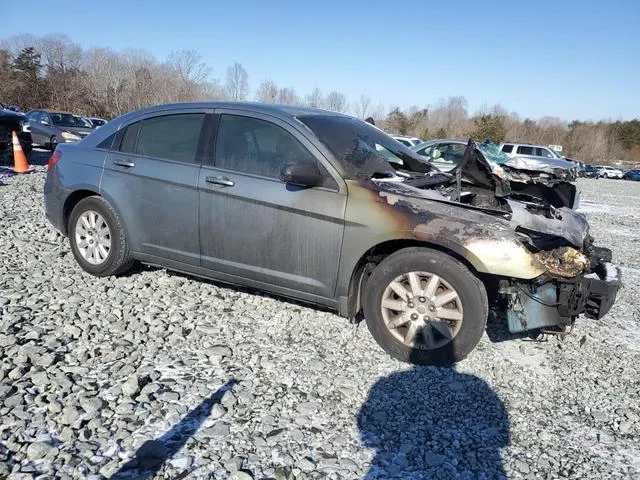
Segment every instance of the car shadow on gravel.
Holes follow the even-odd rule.
[[[510,424],[504,405],[495,392],[481,379],[472,375],[457,372],[454,367],[434,367],[416,366],[410,370],[397,372],[379,380],[370,390],[367,398],[358,415],[358,425],[363,443],[376,451],[365,479],[370,480],[386,478],[471,478],[485,479],[506,478],[500,452],[510,441]]]
[[[140,446],[132,458],[128,461],[115,473],[109,478],[112,480],[123,479],[150,480],[154,478],[156,473],[160,471],[168,461],[172,459],[195,434],[209,416],[214,405],[219,404],[226,391],[231,390],[238,382],[232,378],[190,412],[179,422],[163,435],[153,440],[148,440]],[[180,478],[185,478],[190,473],[187,469]]]

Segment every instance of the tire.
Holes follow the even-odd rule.
[[[377,343],[392,357],[407,363],[427,365],[448,365],[464,359],[477,345],[485,329],[488,313],[488,301],[485,286],[466,266],[445,253],[427,248],[413,247],[398,251],[384,259],[375,269],[367,280],[363,294],[363,309],[368,328]],[[405,288],[402,292],[410,298],[402,306],[414,313],[394,311],[383,307],[389,300],[393,306],[401,297],[397,294],[399,277]],[[418,290],[423,292],[417,295],[410,291],[410,271],[420,279]],[[406,342],[413,324],[418,330],[413,342]],[[449,297],[457,295],[453,301],[444,304],[445,293]],[[387,326],[394,322],[406,324],[400,326]],[[406,323],[406,318],[417,318]],[[436,287],[430,285],[433,278]],[[431,295],[430,289],[436,292]],[[460,319],[454,320],[455,315]]]
[[[51,151],[53,151],[56,149],[58,142],[57,138],[56,136],[52,136],[50,139],[49,146]]]
[[[68,225],[69,239],[73,254],[77,262],[83,270],[97,277],[103,277],[120,274],[130,269],[134,262],[129,249],[126,236],[121,219],[117,213],[106,200],[98,196],[92,196],[83,199],[75,206],[70,216]],[[105,225],[109,234],[105,234]],[[97,221],[93,224],[92,219]]]

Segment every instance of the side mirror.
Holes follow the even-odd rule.
[[[44,125],[47,125],[48,127],[49,123],[49,122],[45,120],[41,120],[40,123]]]
[[[301,163],[299,164],[292,164],[284,167],[281,172],[281,180],[286,183],[310,187],[322,185],[324,179],[315,165],[310,163]]]

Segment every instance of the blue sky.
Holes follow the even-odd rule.
[[[171,50],[196,49],[213,69],[213,76],[224,78],[227,66],[238,60],[248,71],[252,93],[262,80],[269,77],[281,86],[292,86],[300,96],[317,86],[325,93],[336,89],[353,101],[363,93],[386,106],[424,106],[450,96],[466,96],[472,112],[483,104],[499,103],[524,117],[557,116],[566,119],[640,118],[640,0],[580,1],[428,1],[304,1],[199,0],[173,1],[114,0],[83,3],[30,0],[28,7],[13,0],[3,7],[3,25],[0,38],[21,33],[65,33],[84,47],[107,46],[117,50],[141,47],[163,60]]]

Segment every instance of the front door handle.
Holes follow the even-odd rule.
[[[135,167],[135,163],[130,161],[117,159],[113,161],[113,164],[116,165],[124,167],[129,168]]]
[[[231,180],[225,177],[206,176],[206,182],[208,183],[231,187],[235,185],[235,183]]]

